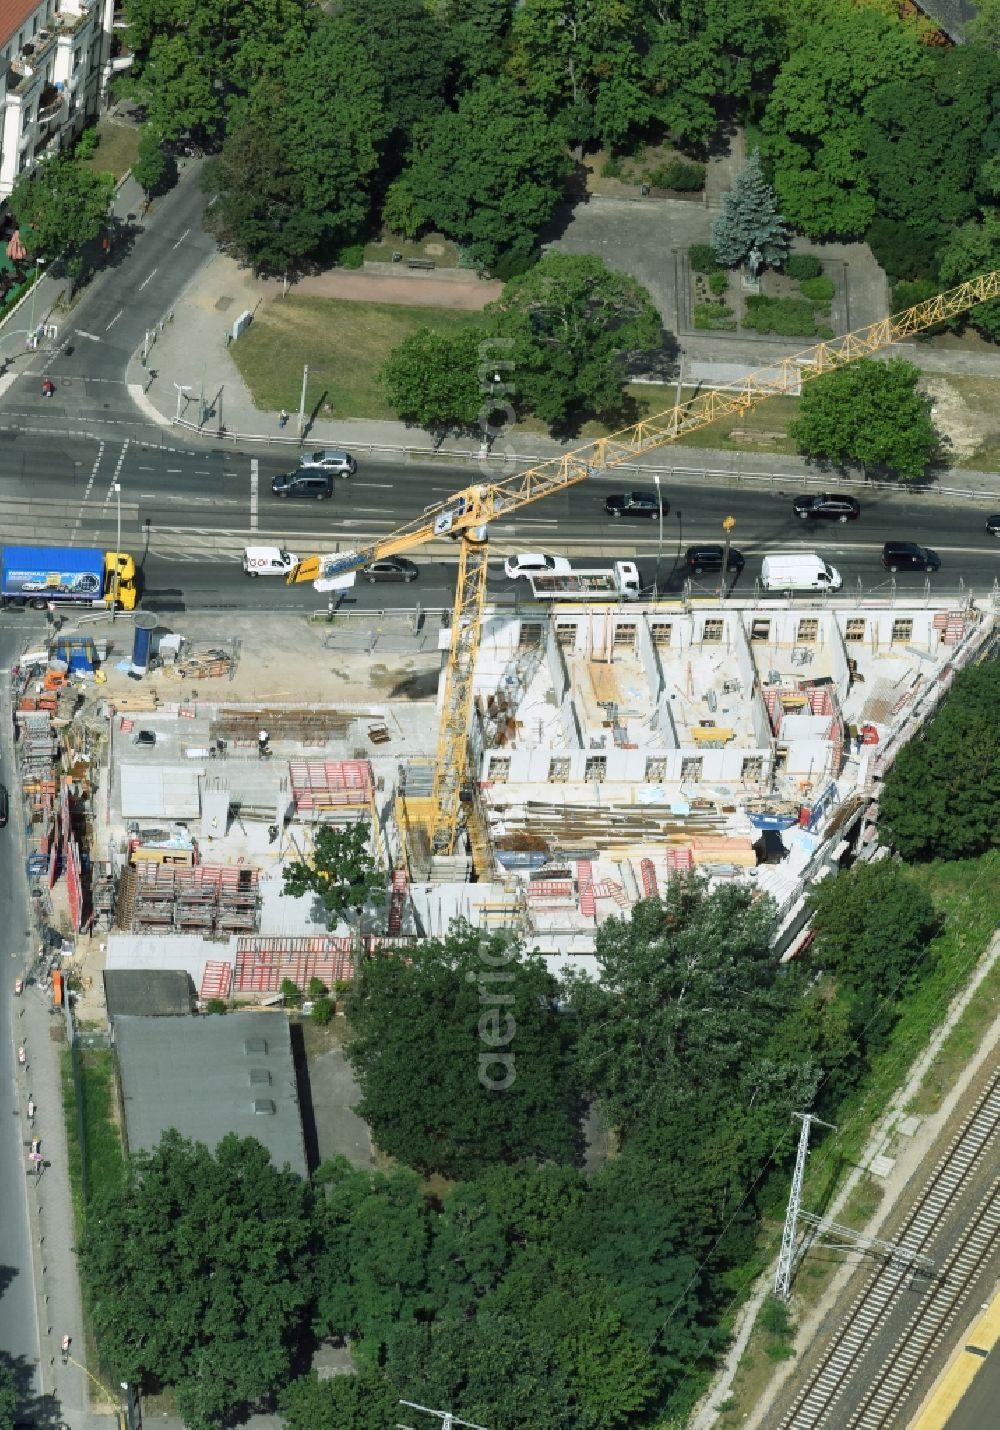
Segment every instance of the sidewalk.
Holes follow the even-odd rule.
[[[40,1354],[37,1379],[37,1406],[46,1410],[53,1425],[65,1424],[73,1430],[117,1430],[117,1416],[96,1414],[91,1410],[88,1378],[83,1366],[86,1354],[75,1246],[75,1235],[60,1073],[60,1057],[69,1040],[69,1027],[62,1011],[51,1007],[51,997],[32,982],[13,1003],[14,1044],[24,1044],[28,1063],[16,1070],[17,1110],[23,1129],[25,1181],[32,1254]],[[31,1137],[40,1138],[41,1174],[34,1172],[30,1158]],[[63,1366],[60,1347],[63,1335],[71,1336],[70,1362]],[[29,1096],[34,1099],[36,1113],[30,1125],[27,1114]]]

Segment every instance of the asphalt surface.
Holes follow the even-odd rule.
[[[120,507],[122,547],[133,552],[142,569],[143,605],[152,610],[310,608],[326,602],[309,587],[288,588],[277,578],[246,579],[239,558],[246,544],[280,544],[296,554],[353,549],[386,534],[476,478],[459,468],[365,458],[354,477],[338,479],[330,500],[274,497],[270,478],[288,468],[287,458],[271,453],[163,446],[171,434],[84,436],[58,431],[60,387],[35,420],[50,417],[56,430],[9,424],[0,434],[0,521],[6,542],[92,544],[114,548]],[[803,522],[792,513],[793,482],[731,490],[680,477],[663,483],[671,507],[664,520],[658,583],[662,594],[679,594],[684,582],[683,553],[690,544],[721,541],[723,515],[736,518],[733,542],[748,562],[732,593],[751,595],[764,552],[816,550],[842,572],[846,590],[888,596],[892,580],[879,561],[884,540],[912,540],[936,549],[942,568],[929,578],[930,594],[953,595],[966,588],[983,594],[1000,575],[1000,542],[985,531],[986,506],[939,503],[889,492],[864,494],[861,518],[851,523]],[[611,518],[604,514],[604,497],[627,486],[621,472],[572,487],[490,529],[496,556],[489,592],[500,601],[516,590],[502,575],[502,559],[513,552],[539,550],[568,555],[578,564],[606,565],[615,559],[638,559],[643,584],[653,587],[659,538],[656,521]],[[359,608],[451,603],[454,575],[451,543],[439,540],[428,557],[417,557],[421,578],[404,589],[395,583],[358,584],[348,599]],[[929,580],[920,573],[898,573],[898,593],[923,596]],[[706,576],[697,584],[712,591],[716,583]]]

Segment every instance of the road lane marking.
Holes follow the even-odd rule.
[[[142,291],[151,280],[158,270],[155,267],[139,286],[137,291]]]
[[[250,521],[251,531],[257,532],[259,525],[259,512],[258,508],[259,492],[259,464],[258,459],[252,458],[250,464]]]
[[[105,331],[109,331],[123,314],[124,310],[123,308],[118,310],[118,311],[112,319],[107,325]]]
[[[100,343],[101,340],[99,336],[86,331],[77,329],[76,334],[77,337]]]
[[[185,230],[172,247],[175,251],[188,235],[191,231],[190,227]]]

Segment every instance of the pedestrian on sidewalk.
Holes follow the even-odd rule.
[[[278,424],[280,429],[284,429],[289,421],[289,413],[283,407],[279,413]]]
[[[269,753],[268,747],[269,741],[269,734],[266,729],[261,728],[258,734],[258,755],[259,759],[264,759]]]

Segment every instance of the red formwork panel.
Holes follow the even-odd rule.
[[[367,804],[372,795],[373,781],[370,764],[363,760],[345,761],[293,761],[288,764],[293,798],[297,810],[327,809],[338,806],[357,806]]]
[[[203,1001],[213,998],[227,999],[232,991],[233,973],[232,967],[228,962],[220,960],[208,960],[205,965],[202,976],[200,992],[200,997]]]
[[[315,937],[247,937],[237,939],[235,985],[238,992],[251,993],[278,992],[284,979],[290,979],[300,990],[305,990],[311,978],[318,978],[330,989],[336,982],[351,981],[355,970],[355,948],[351,938]]]

